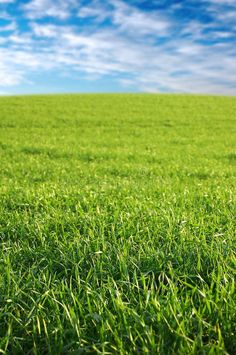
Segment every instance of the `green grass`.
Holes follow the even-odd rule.
[[[236,178],[236,98],[166,95],[65,95],[61,96],[5,97],[0,99],[0,348],[0,354],[145,354],[236,354],[236,243],[235,226],[236,206],[235,202]]]

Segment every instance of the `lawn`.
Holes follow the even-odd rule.
[[[104,94],[100,95],[74,95],[11,97],[0,97],[0,354],[6,354],[145,354],[235,354],[236,344],[236,160],[236,98],[181,95]]]

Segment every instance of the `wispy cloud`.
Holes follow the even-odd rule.
[[[16,30],[17,28],[16,22],[14,21],[6,25],[1,26],[0,28],[0,32],[11,32]]]
[[[166,7],[145,8],[136,4],[131,5],[121,0],[109,0],[105,2],[94,0],[86,3],[74,0],[65,1],[39,0],[33,0],[22,6],[20,3],[17,9],[24,18],[24,28],[17,24],[17,17],[0,27],[0,83],[0,87],[13,86],[32,81],[33,74],[44,73],[45,77],[52,72],[58,73],[57,82],[63,81],[61,72],[74,79],[86,75],[89,80],[93,79],[102,83],[103,78],[110,78],[125,90],[130,87],[142,91],[160,92],[161,91],[236,94],[236,51],[235,40],[236,23],[229,14],[234,10],[234,3],[230,0],[222,1],[212,0],[207,2],[202,0],[205,10],[201,17],[185,16],[185,4],[181,3],[177,7],[175,2]],[[228,20],[222,26],[220,13]],[[9,13],[13,18],[15,14]]]
[[[55,17],[64,20],[68,18],[70,16],[71,12],[71,8],[77,5],[76,1],[72,0],[55,0],[53,1],[49,0],[33,0],[22,6],[23,10],[25,11],[26,17],[30,18],[31,19],[37,19],[47,17]]]
[[[116,0],[108,0],[106,3],[95,0],[90,3],[90,6],[86,6],[81,8],[78,13],[78,16],[84,18],[89,17],[93,17],[100,21],[104,21],[104,19],[108,18],[112,21],[113,25],[117,26],[119,30],[134,34],[148,35],[148,34],[153,36],[160,35],[165,35],[171,25],[170,21],[164,14],[156,13],[147,13],[143,11],[138,10],[136,7],[128,5],[128,4],[122,1]]]
[[[0,5],[3,4],[7,4],[12,3],[16,0],[0,0]]]
[[[18,72],[15,68],[11,68],[9,65],[5,66],[5,65],[1,63],[0,66],[0,79],[1,87],[15,86],[22,82],[23,78],[23,74],[19,71]]]

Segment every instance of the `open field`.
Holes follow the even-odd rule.
[[[95,353],[137,354],[236,354],[236,235],[235,231],[236,201],[236,98],[221,97],[164,95],[123,95],[77,95],[21,97],[1,97],[0,103],[0,354],[71,354]]]

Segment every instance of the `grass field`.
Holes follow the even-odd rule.
[[[236,203],[236,98],[222,97],[163,95],[121,95],[81,95],[14,97],[1,97],[0,103],[0,354],[81,354],[85,353],[104,354],[236,354],[236,238],[235,229]]]

